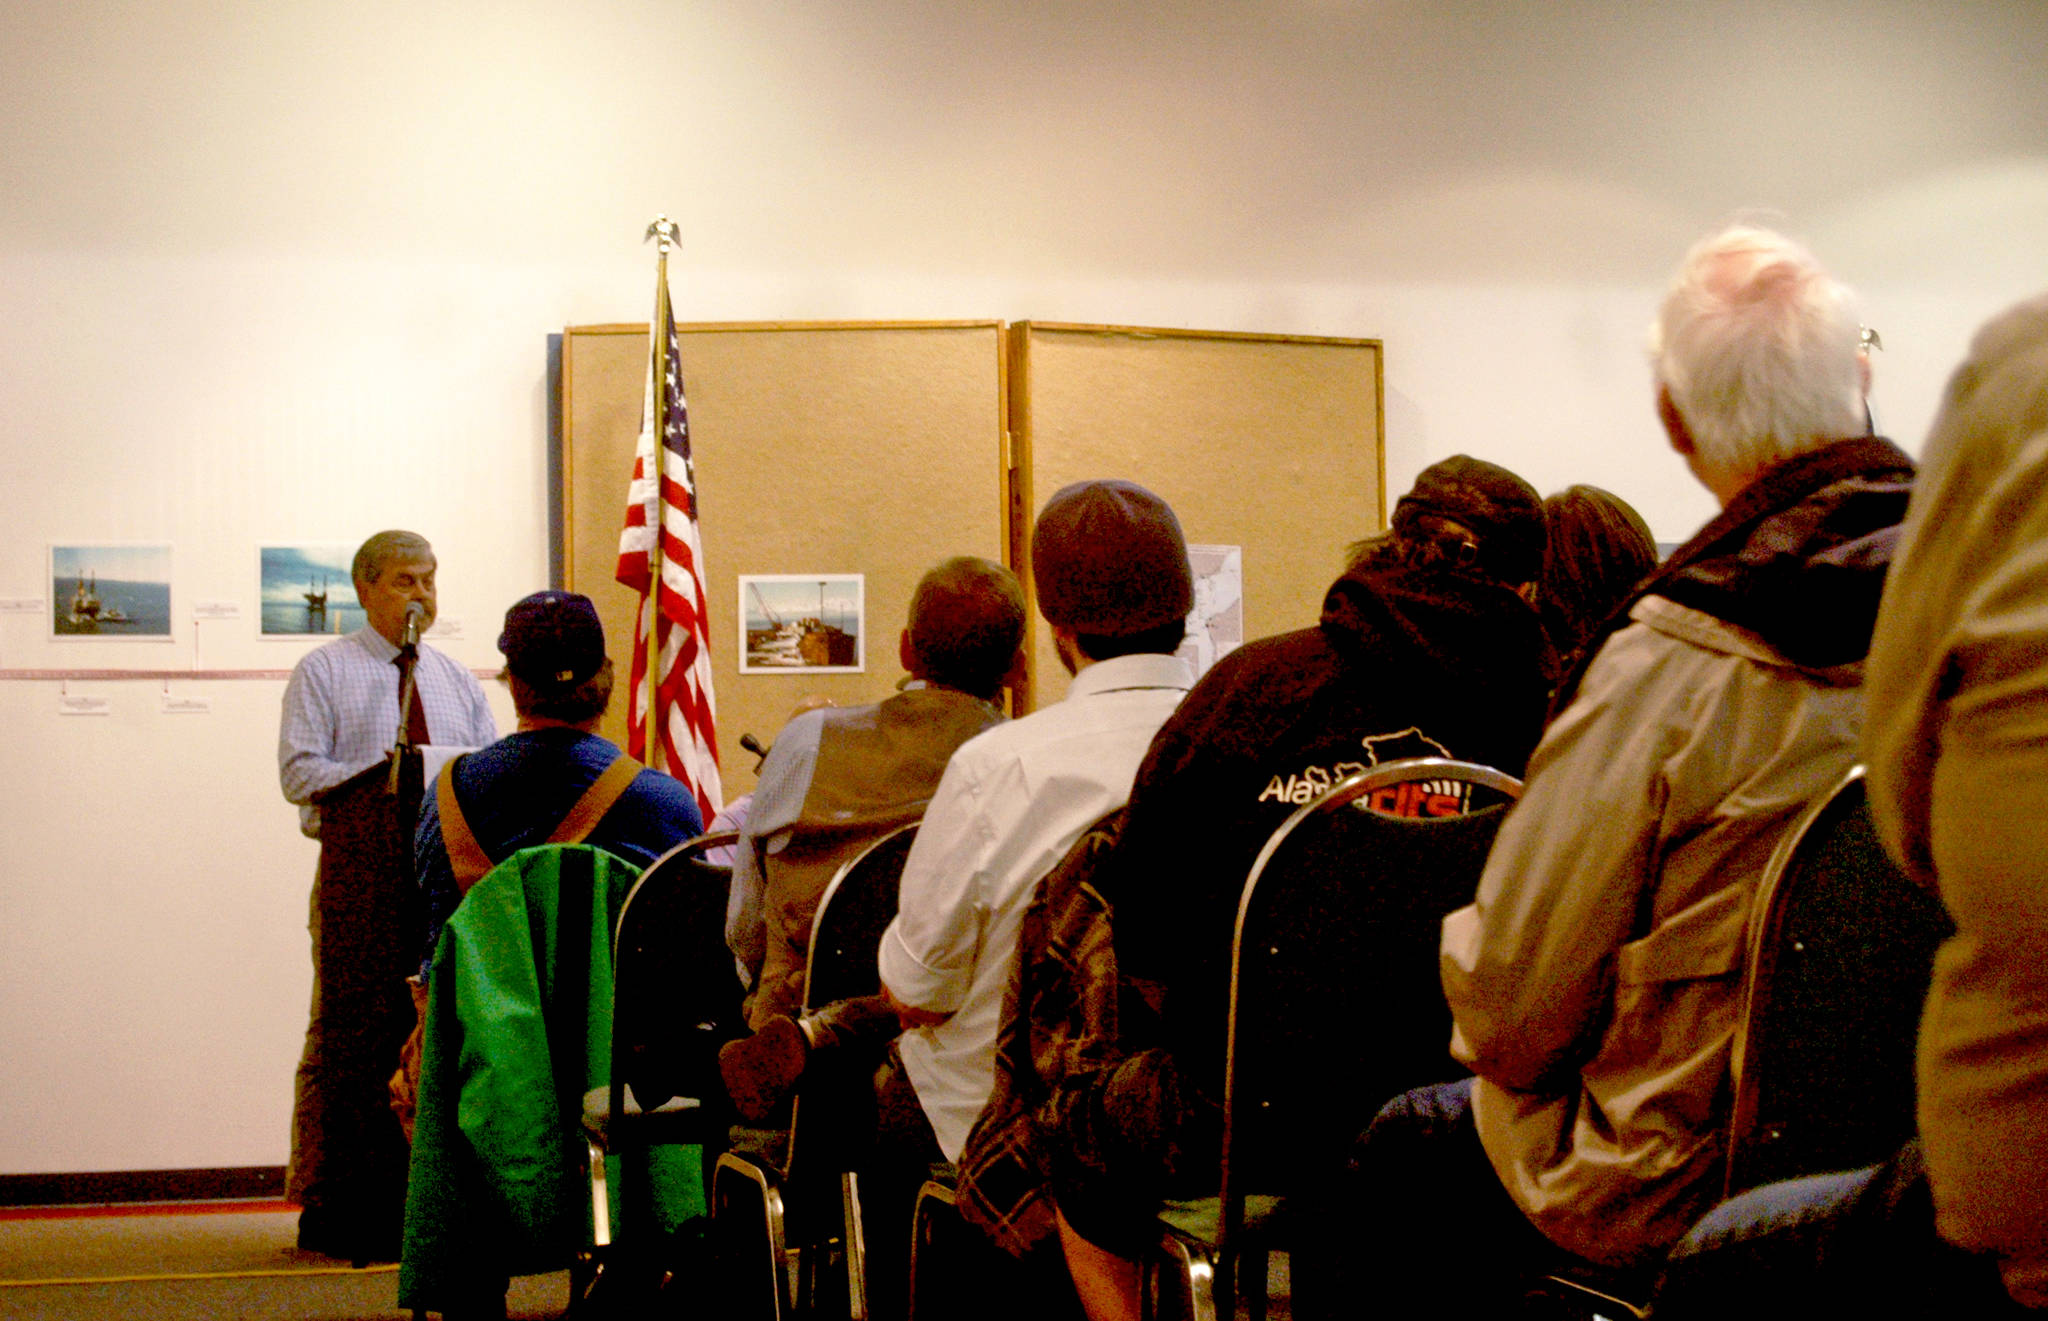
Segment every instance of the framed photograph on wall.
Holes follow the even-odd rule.
[[[739,640],[741,673],[864,673],[864,574],[741,574],[738,578],[738,615],[743,624]]]
[[[68,543],[49,546],[49,572],[53,638],[73,639],[168,641],[171,637],[172,547],[166,543]]]
[[[354,549],[341,543],[277,543],[258,546],[259,632],[264,639],[346,634],[362,627],[367,620],[355,596],[350,570]]]

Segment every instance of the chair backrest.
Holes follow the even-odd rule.
[[[812,930],[806,979],[805,1008],[815,1008],[840,1000],[879,993],[880,987],[877,957],[883,934],[897,912],[899,881],[919,825],[915,821],[889,831],[842,865],[821,895]]]
[[[918,827],[914,821],[889,832],[843,864],[822,893],[813,923],[807,968],[805,1009],[815,1009],[840,1000],[877,995],[881,988],[877,959],[882,936],[896,914],[900,877]],[[869,1078],[811,1071],[799,1085],[792,1114],[785,1174],[791,1181],[838,1175],[861,1144],[868,1111]]]
[[[1764,1182],[1869,1164],[1894,1150],[1914,1132],[1914,1057],[1916,1030],[1936,948],[1954,929],[1938,898],[1909,879],[1881,848],[1871,823],[1860,765],[1809,810],[1773,854],[1753,905],[1741,1016],[1734,1052],[1735,1081],[1726,1190],[1732,1194]]]
[[[737,841],[737,832],[717,832],[685,841],[650,863],[628,893],[617,920],[614,943],[613,1113],[618,1113],[618,1087],[629,1082],[640,1105],[651,1109],[677,1094],[705,1098],[723,1094],[714,1082],[717,1046],[743,1030],[743,985],[723,937],[731,869],[707,861],[704,854]]]
[[[1448,1052],[1451,1026],[1437,971],[1442,918],[1474,897],[1487,852],[1521,782],[1489,767],[1429,757],[1390,763],[1348,777],[1296,812],[1275,832],[1255,862],[1241,898],[1235,940],[1224,1104],[1223,1233],[1234,1236],[1244,1195],[1287,1191],[1300,1169],[1331,1167],[1376,1105],[1404,1090],[1461,1074]]]

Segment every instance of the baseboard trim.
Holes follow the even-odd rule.
[[[287,1175],[284,1166],[0,1175],[0,1207],[51,1206],[209,1200],[274,1200],[283,1198]]]

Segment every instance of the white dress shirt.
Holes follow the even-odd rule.
[[[302,832],[311,837],[319,837],[319,812],[311,799],[384,759],[395,743],[399,717],[398,647],[368,626],[308,652],[294,669],[283,696],[278,752],[281,787],[287,800],[299,805]],[[415,668],[416,686],[432,744],[443,750],[482,747],[498,738],[495,721],[479,682],[463,665],[422,643]]]
[[[940,1024],[908,1031],[899,1040],[904,1066],[947,1159],[956,1160],[993,1087],[996,1034],[1023,914],[1035,889],[1092,822],[1126,803],[1135,774],[1154,735],[1192,684],[1189,668],[1178,658],[1145,653],[1094,663],[1077,674],[1064,701],[990,730],[963,744],[949,762],[906,863],[898,915],[884,934],[879,953],[881,979],[898,1001],[911,1007],[951,1015]]]

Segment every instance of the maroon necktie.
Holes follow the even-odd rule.
[[[406,714],[407,740],[413,746],[421,746],[430,743],[429,732],[416,681],[412,686],[411,699]],[[399,668],[401,696],[405,691],[407,678],[414,673],[417,658],[402,651],[392,662]]]

